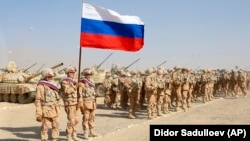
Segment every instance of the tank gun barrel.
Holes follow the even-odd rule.
[[[31,79],[40,75],[40,73],[37,73],[33,75],[28,77],[26,80],[26,82],[30,81]],[[61,64],[58,64],[54,66],[51,67],[51,69],[55,69],[63,65],[63,63],[59,63]]]
[[[114,53],[110,53],[98,66],[97,67],[98,70],[102,64]]]
[[[126,67],[124,69],[126,70],[131,66],[140,60],[140,58],[137,59]]]
[[[34,64],[24,70],[24,72],[25,72],[37,64],[38,63],[34,63]]]
[[[165,61],[163,62],[156,67],[159,67],[166,63],[168,61]]]
[[[45,64],[40,65],[42,66],[37,70],[37,72],[41,72],[40,71]]]

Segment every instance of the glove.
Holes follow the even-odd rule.
[[[36,121],[38,122],[42,122],[42,116],[40,115],[36,117]]]

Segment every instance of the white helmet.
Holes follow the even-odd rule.
[[[54,76],[54,73],[52,69],[50,68],[46,68],[44,69],[43,69],[41,73],[43,79],[44,78],[47,76]]]
[[[70,72],[76,72],[76,68],[72,66],[69,66],[65,68],[65,72],[66,74]]]
[[[83,71],[83,75],[92,75],[93,74],[91,69],[89,68],[85,68]]]

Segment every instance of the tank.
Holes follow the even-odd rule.
[[[2,75],[1,73],[0,82],[0,101],[3,102],[7,102],[25,104],[30,103],[34,101],[36,94],[36,88],[37,84],[41,77],[40,73],[33,73],[35,74],[25,72],[21,70],[16,70],[15,65],[12,64],[14,63],[12,62],[11,61],[7,67],[7,69]],[[50,68],[54,69],[63,65],[63,63],[61,63],[57,65]],[[10,65],[11,64],[14,66],[10,67],[9,68]]]
[[[96,88],[95,86],[96,93],[98,97],[103,97],[105,94],[104,89],[102,85],[103,82],[105,78],[107,72],[111,72],[110,71],[109,69],[100,69],[101,65],[114,53],[110,53],[98,66],[95,66],[91,68],[93,73],[93,74],[92,78],[95,83]]]

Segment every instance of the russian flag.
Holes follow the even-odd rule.
[[[143,47],[144,43],[144,24],[139,17],[135,16],[122,15],[112,10],[101,7],[95,6],[89,4],[83,3],[83,9],[81,21],[81,25],[80,46],[85,47],[103,49],[120,50],[133,52],[138,51]]]

